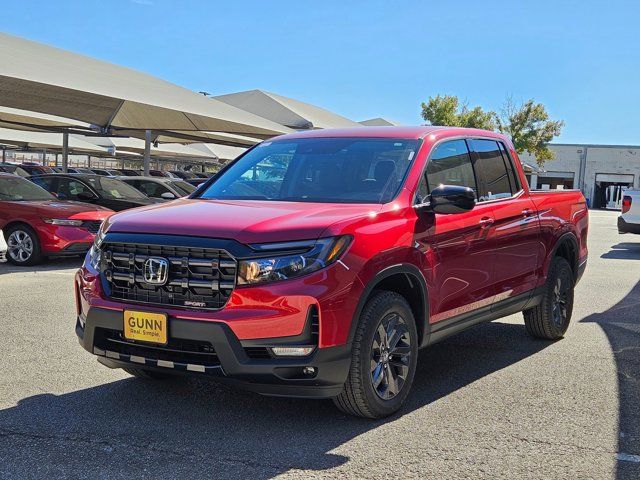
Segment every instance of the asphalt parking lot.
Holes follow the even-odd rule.
[[[25,270],[0,263],[0,478],[243,478],[264,479],[276,477],[429,478],[556,478],[640,479],[640,236],[617,235],[616,213],[595,211],[591,213],[590,258],[586,273],[576,292],[574,318],[566,338],[556,343],[533,340],[526,335],[520,314],[479,326],[422,352],[410,401],[401,413],[383,421],[358,420],[339,413],[330,402],[267,398],[202,380],[180,379],[157,383],[134,379],[120,371],[105,368],[79,346],[75,337],[72,277],[80,259],[57,261]]]

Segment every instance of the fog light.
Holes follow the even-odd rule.
[[[315,347],[311,346],[305,346],[303,347],[272,347],[271,349],[272,353],[276,356],[296,356],[294,357],[306,356],[312,353]]]
[[[304,367],[303,370],[303,374],[311,376],[315,374],[316,372],[316,371],[315,367]]]

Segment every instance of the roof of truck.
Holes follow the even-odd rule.
[[[443,126],[383,126],[381,127],[359,127],[339,129],[329,129],[307,130],[279,136],[274,138],[278,140],[292,138],[333,138],[337,137],[376,138],[392,138],[415,139],[421,139],[432,133],[445,133],[453,135],[470,136],[485,136],[497,138],[505,138],[502,134],[495,132],[486,130],[467,128]]]

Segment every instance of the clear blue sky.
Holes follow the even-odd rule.
[[[409,124],[420,124],[420,102],[435,94],[454,94],[486,108],[499,109],[508,94],[518,101],[532,98],[545,104],[553,118],[566,120],[561,142],[640,144],[640,1],[546,1],[439,1],[280,1],[132,0],[3,0],[2,5],[2,27],[3,31],[141,70],[183,86],[216,94],[259,88],[313,103],[359,121],[380,115]]]

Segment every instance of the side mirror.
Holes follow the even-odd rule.
[[[429,199],[430,208],[433,212],[441,214],[453,214],[460,213],[472,210],[475,206],[476,202],[476,196],[474,190],[468,187],[449,185],[440,185],[432,190]]]
[[[176,197],[173,193],[169,192],[165,192],[161,194],[161,197],[162,199],[171,200],[175,199]]]

